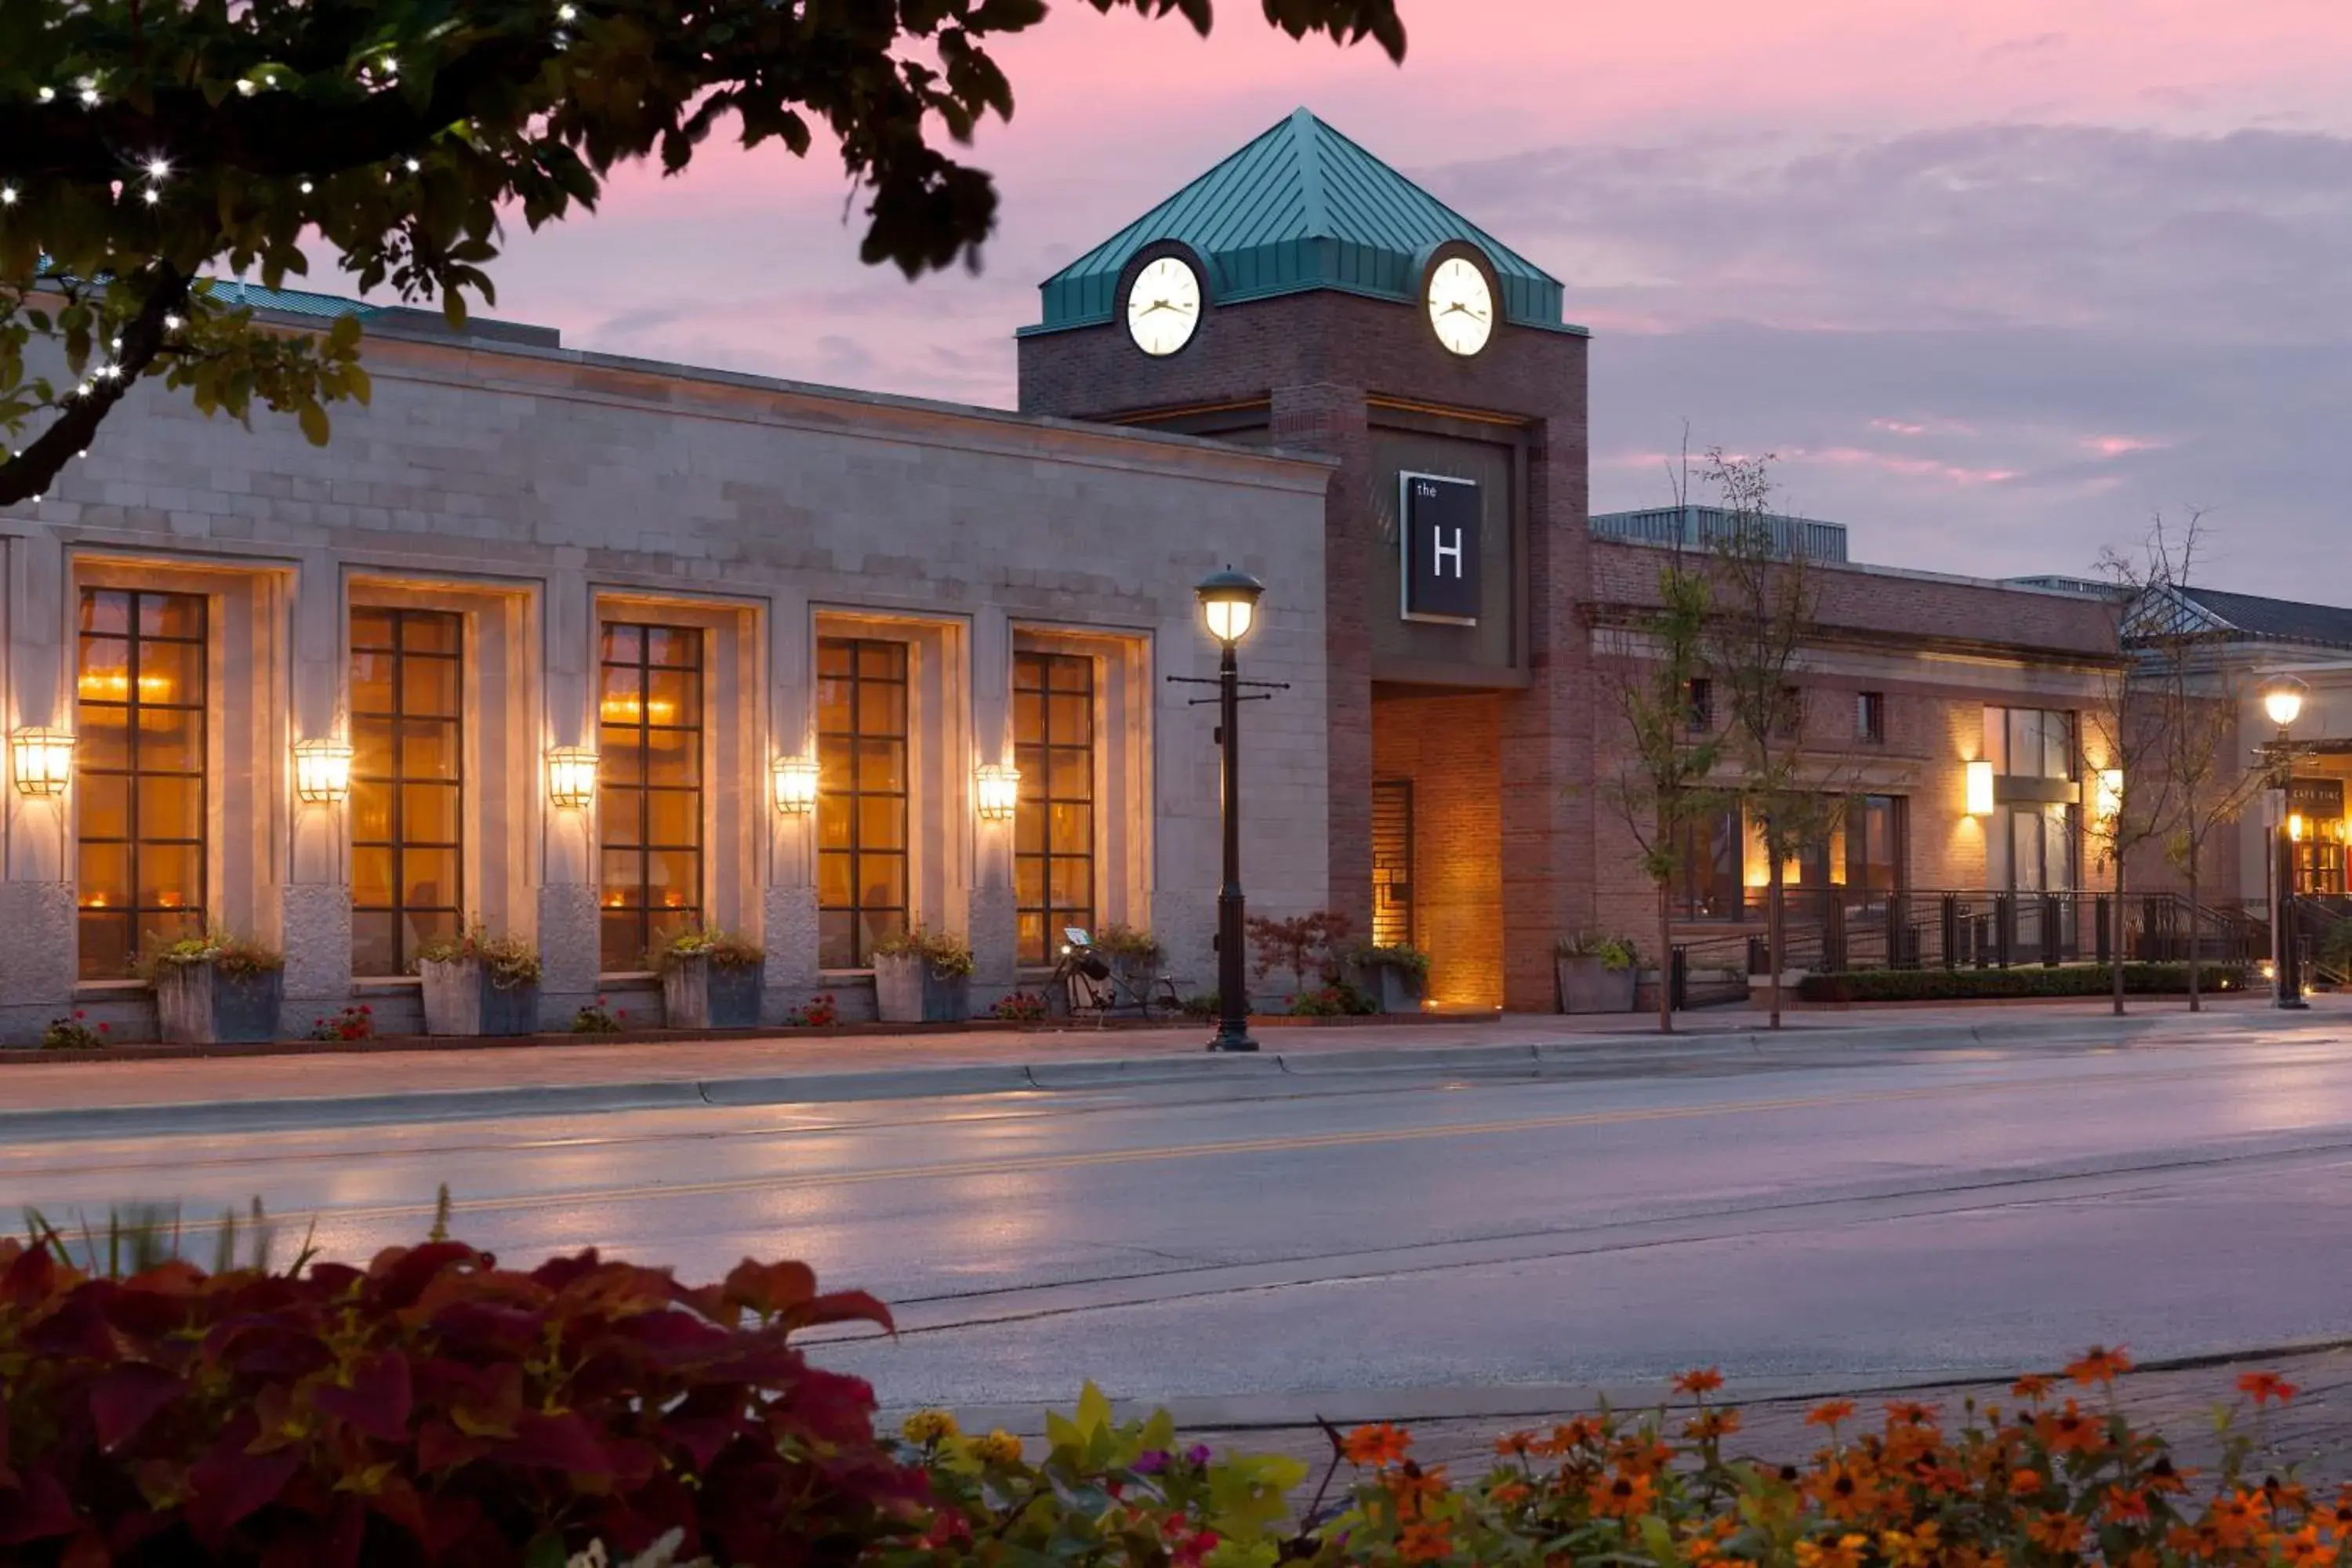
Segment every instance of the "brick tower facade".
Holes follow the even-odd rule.
[[[1044,321],[1019,337],[1020,401],[1023,411],[1153,426],[1318,454],[1334,460],[1326,519],[1330,900],[1362,931],[1432,952],[1432,998],[1443,1005],[1551,1008],[1553,939],[1591,920],[1594,869],[1590,644],[1580,607],[1589,578],[1586,333],[1560,322],[1560,285],[1303,110],[1044,285]],[[1283,584],[1271,583],[1267,609],[1278,615]],[[1279,708],[1251,715],[1253,723],[1280,723]]]

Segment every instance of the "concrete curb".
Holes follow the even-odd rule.
[[[851,1071],[470,1089],[429,1089],[368,1095],[0,1111],[0,1139],[58,1141],[85,1138],[292,1131],[373,1124],[900,1100],[1384,1074],[1517,1072],[1538,1078],[1549,1068],[1622,1065],[1637,1072],[1643,1062],[1856,1049],[1927,1051],[2028,1043],[2130,1042],[2175,1022],[2169,1014],[2125,1017],[1996,1020],[1885,1027],[1800,1026],[1779,1031],[1601,1035],[1515,1045],[1368,1047],[1320,1052],[1174,1055],[1031,1063],[969,1064]],[[2231,1015],[2228,1027],[2308,1026],[2307,1016]]]

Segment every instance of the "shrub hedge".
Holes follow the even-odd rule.
[[[2060,1374],[2020,1379],[2007,1399],[1955,1412],[1898,1399],[1872,1425],[1844,1400],[1811,1411],[1810,1451],[1779,1462],[1739,1453],[1740,1412],[1711,1401],[1723,1381],[1711,1368],[1676,1378],[1671,1403],[1505,1435],[1483,1476],[1458,1478],[1413,1459],[1412,1434],[1387,1424],[1330,1433],[1333,1458],[1310,1497],[1300,1461],[1184,1446],[1166,1414],[1120,1422],[1094,1387],[1034,1446],[1001,1431],[967,1435],[946,1412],[921,1412],[884,1437],[866,1384],[812,1367],[785,1341],[800,1326],[889,1318],[868,1296],[820,1294],[804,1266],[746,1262],[712,1288],[584,1253],[520,1273],[462,1244],[437,1242],[289,1274],[165,1261],[118,1280],[76,1269],[52,1235],[46,1246],[0,1245],[0,1563],[504,1566],[702,1562],[719,1568],[2047,1568],[2341,1564],[2352,1536],[2352,1491],[2315,1500],[2269,1451],[2267,1413],[2297,1392],[2269,1373],[2239,1379],[2253,1411],[2221,1414],[2221,1464],[2194,1478],[2115,1406],[2126,1354],[2095,1349]]]
[[[2075,964],[2051,968],[1874,970],[1807,975],[1798,985],[1801,1001],[1823,1003],[1931,1001],[1968,999],[2088,996],[2110,994],[2113,986],[2112,967],[2105,964]],[[2183,963],[2133,963],[2124,965],[2125,990],[2133,994],[2186,994],[2189,967]],[[2208,963],[2200,966],[2200,990],[2209,993],[2246,990],[2251,980],[2243,965]]]

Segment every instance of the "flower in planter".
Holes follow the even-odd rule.
[[[476,921],[457,936],[432,939],[420,945],[415,955],[417,965],[478,960],[493,986],[503,990],[539,983],[541,977],[541,961],[536,949],[528,940],[511,933],[490,934],[484,924]]]
[[[963,938],[952,932],[937,931],[920,926],[887,935],[875,944],[874,951],[877,957],[920,956],[925,960],[931,973],[940,978],[969,977],[976,968],[973,953]]]
[[[988,1016],[992,1019],[1003,1021],[1040,1022],[1047,1016],[1046,998],[1041,994],[1016,991],[1008,994],[994,1003]]]
[[[284,968],[284,954],[250,940],[233,935],[223,928],[212,927],[202,935],[150,946],[142,953],[137,968],[138,976],[153,984],[169,971],[207,964],[218,973],[241,976],[273,972]]]
[[[1556,955],[1562,958],[1593,957],[1601,961],[1605,970],[1620,972],[1634,968],[1638,962],[1638,952],[1632,939],[1588,928],[1571,935],[1559,938],[1555,944]]]
[[[653,967],[665,974],[683,959],[704,958],[715,968],[749,968],[764,963],[764,949],[741,935],[715,929],[698,928],[678,932],[653,955]]]

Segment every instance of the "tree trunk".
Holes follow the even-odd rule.
[[[2201,1012],[2200,971],[2201,905],[2196,844],[2192,838],[2189,847],[2187,869],[2188,916],[2189,930],[2188,961],[2189,1005],[2191,1012]]]
[[[2125,900],[2126,875],[2123,857],[2119,849],[2116,857],[2114,884],[2116,913],[2115,929],[2116,945],[2113,956],[2112,990],[2114,1015],[2120,1016],[2126,1013],[2125,970],[2127,954]]]
[[[1667,884],[1661,882],[1657,889],[1658,929],[1658,980],[1657,999],[1660,1034],[1671,1034],[1675,1031],[1673,1019],[1671,922],[1670,889]]]
[[[1770,1029],[1777,1030],[1782,1026],[1782,978],[1785,969],[1784,933],[1784,868],[1777,856],[1770,865],[1768,882],[1767,942],[1770,970],[1768,991]]]

